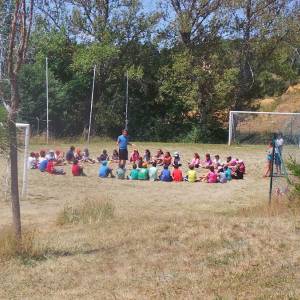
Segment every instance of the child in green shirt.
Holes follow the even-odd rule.
[[[138,173],[138,180],[149,180],[149,173],[147,167],[147,163],[144,163]]]
[[[135,164],[133,164],[133,169],[131,171],[129,177],[128,175],[128,179],[133,180],[138,180],[139,170],[137,169],[137,165]]]

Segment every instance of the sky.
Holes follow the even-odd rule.
[[[155,9],[158,2],[158,0],[142,0],[143,5],[145,10],[151,12],[149,11],[153,11]]]

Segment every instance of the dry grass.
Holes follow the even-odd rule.
[[[297,84],[289,87],[287,91],[282,95],[278,97],[261,99],[257,100],[256,103],[260,108],[261,111],[268,111],[289,112],[298,112],[300,108],[300,83]]]
[[[24,261],[29,260],[39,260],[44,258],[43,247],[38,243],[36,230],[32,230],[24,229],[23,230],[22,240],[20,241],[17,239],[14,232],[10,226],[5,227],[1,228],[0,235],[0,261],[3,261],[14,258],[19,258]]]
[[[300,299],[300,238],[298,222],[300,214],[291,208],[288,200],[281,198],[270,206],[267,205],[268,181],[261,178],[259,171],[264,162],[264,147],[228,147],[220,145],[164,144],[163,148],[172,151],[178,150],[187,161],[195,151],[217,153],[223,157],[232,153],[247,162],[247,175],[245,180],[221,185],[174,183],[120,181],[116,179],[97,179],[97,166],[85,166],[87,177],[75,178],[70,176],[69,165],[66,169],[68,176],[52,176],[34,171],[30,173],[29,199],[21,202],[23,222],[25,226],[38,228],[39,232],[37,239],[42,247],[44,259],[30,264],[16,259],[3,260],[0,264],[0,299],[189,299]],[[0,201],[0,225],[8,225],[11,219],[9,203]],[[103,147],[111,151],[115,145],[105,141],[98,145],[92,144],[89,151],[95,156]],[[139,145],[141,149],[149,147],[152,152],[160,145],[144,143]]]

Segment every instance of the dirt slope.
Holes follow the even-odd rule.
[[[262,111],[268,111],[289,112],[300,112],[300,83],[297,84],[289,87],[287,91],[281,96],[277,97],[270,97],[262,99],[257,100],[257,104],[258,104],[260,108],[259,110]]]

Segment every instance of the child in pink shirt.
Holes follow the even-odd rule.
[[[236,160],[232,159],[231,155],[230,157],[229,155],[226,160],[226,164],[229,168],[233,169],[232,168],[236,166],[237,162]]]
[[[212,161],[209,153],[208,152],[205,156],[205,159],[202,165],[203,168],[210,169],[211,164],[212,166]]]
[[[198,153],[194,153],[194,156],[192,160],[189,165],[193,165],[195,168],[199,168],[200,162],[200,157]]]
[[[130,162],[135,163],[139,161],[140,157],[139,153],[137,149],[134,149],[130,157]]]
[[[244,163],[243,160],[236,159],[237,162],[239,166],[241,172],[244,174],[246,173],[246,168]]]
[[[208,174],[207,175],[207,182],[210,183],[216,183],[218,182],[217,177],[218,177],[214,170],[214,166],[210,166],[209,170],[210,170]]]
[[[212,165],[208,167],[209,171],[206,175],[199,176],[201,177],[199,178],[201,182],[213,183],[217,183],[218,181],[217,182],[218,176],[216,172],[215,174],[214,167],[213,165]]]

